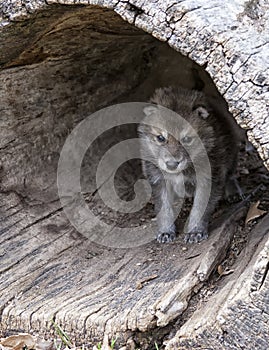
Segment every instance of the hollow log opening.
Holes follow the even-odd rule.
[[[6,42],[6,49],[1,60],[2,71],[1,78],[1,97],[4,114],[1,139],[3,144],[1,158],[4,168],[2,176],[2,185],[6,188],[16,188],[20,192],[28,191],[30,198],[36,191],[39,198],[41,190],[45,196],[50,195],[55,199],[56,191],[55,172],[60,151],[67,136],[82,119],[99,109],[117,103],[136,101],[148,101],[156,88],[166,86],[181,86],[189,88],[203,88],[212,95],[218,96],[217,90],[209,77],[201,67],[146,33],[125,22],[114,12],[96,7],[52,6],[50,11],[45,10],[38,13],[35,18],[14,24],[13,29],[17,35],[11,48]],[[13,152],[4,152],[5,145],[9,145]],[[20,48],[20,40],[23,44]],[[93,150],[92,155],[97,154]]]
[[[154,341],[162,342],[165,334],[172,339],[178,330],[179,335],[168,342],[167,349],[177,346],[193,348],[191,322],[203,319],[203,303],[207,304],[213,283],[218,286],[211,301],[218,298],[219,309],[231,290],[227,287],[228,283],[219,282],[216,267],[225,260],[225,268],[237,267],[237,274],[225,278],[233,286],[244,268],[251,260],[257,246],[265,239],[268,216],[255,237],[251,226],[245,226],[243,220],[247,205],[236,205],[226,212],[230,205],[222,203],[211,228],[217,233],[198,246],[182,246],[182,240],[166,246],[151,242],[133,249],[118,249],[93,243],[77,232],[66,218],[58,198],[57,183],[57,169],[60,153],[68,135],[81,121],[102,108],[124,102],[146,102],[157,87],[180,86],[204,91],[218,101],[228,113],[228,106],[203,67],[145,32],[126,22],[117,14],[111,10],[95,6],[78,6],[50,5],[27,18],[1,27],[0,77],[1,121],[0,135],[1,217],[1,335],[22,331],[32,331],[49,336],[52,317],[78,342],[96,345],[106,333],[111,338],[118,336],[118,344],[136,344],[144,349],[152,348]],[[101,158],[110,147],[127,138],[136,137],[136,125],[127,125],[107,130],[91,145],[83,160],[81,176],[82,191],[90,209],[106,223],[123,227],[130,225],[153,233],[151,220],[154,216],[151,203],[138,214],[126,215],[118,214],[105,207],[95,190],[96,170]],[[253,193],[252,200],[261,202],[261,208],[266,211],[269,207],[269,175],[255,150],[247,151],[242,144],[237,175],[246,194]],[[114,179],[123,199],[133,199],[133,185],[142,172],[139,159],[128,163]],[[243,139],[241,130],[229,115],[230,121]],[[263,269],[261,287],[269,284]],[[237,258],[241,251],[246,252],[242,263]],[[194,296],[202,286],[201,297]],[[209,332],[215,335],[208,320]],[[185,333],[191,335],[181,343]],[[133,5],[132,13],[140,9]],[[93,225],[92,230],[99,230]]]

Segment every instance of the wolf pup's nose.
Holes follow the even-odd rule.
[[[176,170],[177,166],[178,168],[179,162],[177,161],[167,161],[166,164],[167,169],[170,170]]]

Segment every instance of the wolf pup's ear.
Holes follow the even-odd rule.
[[[208,110],[203,106],[197,106],[193,108],[193,112],[199,117],[203,119],[207,119],[208,118],[210,114]]]
[[[145,115],[145,116],[149,116],[157,112],[158,112],[158,107],[152,106],[146,106],[148,107],[144,107],[143,111]]]

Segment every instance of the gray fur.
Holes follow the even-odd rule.
[[[158,107],[150,106],[144,110],[146,117],[139,125],[138,132],[141,139],[141,154],[143,171],[152,186],[153,194],[158,226],[157,240],[162,243],[174,241],[175,235],[175,221],[177,214],[175,209],[176,197],[180,207],[186,196],[194,197],[192,208],[184,229],[186,243],[198,242],[208,237],[208,222],[218,202],[224,193],[225,185],[232,181],[237,161],[238,146],[235,135],[230,125],[225,120],[219,111],[214,110],[203,93],[197,91],[180,88],[161,88],[156,91],[150,102],[167,108],[177,113],[183,118],[183,122],[177,119],[171,121]],[[205,208],[204,200],[211,183],[211,190],[208,203]],[[206,166],[206,159],[209,159],[211,168],[211,177]],[[193,133],[184,120],[191,124],[196,133]],[[177,166],[174,170],[170,169],[171,164]],[[196,181],[198,176],[201,181]],[[161,113],[161,119],[157,115]],[[195,173],[193,163],[195,163]]]

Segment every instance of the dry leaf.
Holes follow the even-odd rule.
[[[218,273],[221,277],[223,275],[224,271],[223,266],[222,265],[218,265],[217,270]]]
[[[3,347],[8,348],[10,348],[14,350],[24,350],[26,346],[28,350],[29,349],[35,349],[36,345],[36,339],[31,335],[26,333],[22,333],[20,334],[11,336],[6,338],[2,338],[0,341],[0,343]]]
[[[260,201],[255,202],[257,203],[252,203],[249,209],[245,220],[245,224],[246,224],[255,219],[265,214],[267,211],[262,210],[258,208]]]

